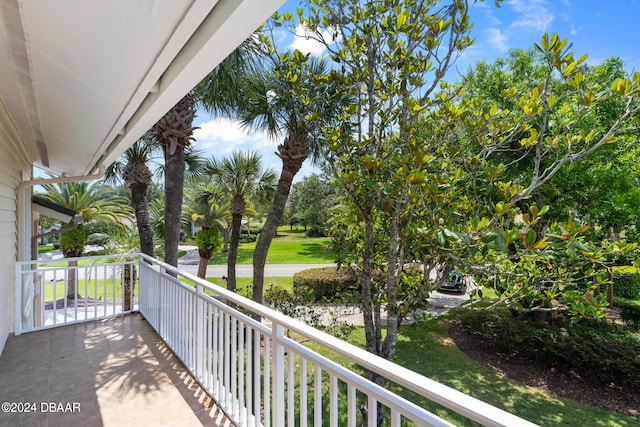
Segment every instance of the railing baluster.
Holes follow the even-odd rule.
[[[288,362],[287,389],[287,406],[288,422],[288,426],[295,427],[295,354],[293,350],[289,350],[288,357]]]
[[[308,425],[307,414],[308,398],[307,400],[308,386],[308,379],[307,360],[304,356],[300,355],[300,426],[305,427]]]
[[[377,427],[377,403],[375,399],[372,395],[368,395],[367,414],[368,414],[367,425],[370,427]]]
[[[272,363],[274,355],[271,348],[271,337],[265,334],[263,337],[264,347],[263,368],[264,372],[263,385],[263,397],[264,419],[264,424],[267,426],[271,426],[272,411],[271,404],[271,394],[272,376],[271,372],[272,368]],[[283,397],[282,395],[276,397],[279,399]]]
[[[347,404],[348,420],[347,418],[348,427],[356,427],[357,419],[357,407],[356,392],[356,388],[350,383],[347,388]]]
[[[318,427],[322,426],[322,370],[319,366],[315,366],[314,371],[314,426]]]
[[[246,367],[247,365],[246,373],[247,377],[246,392],[247,420],[247,424],[251,426],[250,419],[251,421],[254,407],[253,403],[254,401],[253,387],[255,387],[255,383],[253,380],[253,359],[256,357],[253,349],[253,345],[255,332],[252,327],[248,327],[246,340],[247,344],[246,357]]]
[[[231,367],[230,371],[231,377],[231,383],[230,392],[232,401],[231,413],[233,417],[237,417],[238,412],[237,403],[238,399],[237,390],[237,377],[238,373],[237,364],[237,322],[235,318],[231,318],[231,344],[230,349]]]
[[[231,344],[230,335],[230,317],[225,311],[224,318],[224,380],[225,398],[226,408],[230,410],[230,405],[232,404],[230,386],[230,342]]]
[[[330,383],[329,397],[330,401],[330,408],[329,412],[330,416],[330,427],[338,427],[338,381],[335,375],[331,374],[329,379]]]
[[[220,371],[219,370],[220,349],[219,340],[219,309],[214,307],[213,324],[213,336],[212,340],[214,345],[212,359],[213,357],[213,379],[214,383],[213,385],[214,395],[220,402],[221,398],[219,378]]]
[[[239,322],[238,333],[238,339],[239,343],[238,350],[238,398],[239,412],[238,417],[240,425],[244,425],[247,419],[247,415],[245,407],[245,397],[246,393],[245,386],[245,344],[246,343],[245,330],[246,326],[244,322]]]
[[[261,339],[260,332],[254,327],[253,334],[254,338],[253,361],[253,383],[254,423],[255,426],[259,426],[261,419],[261,403],[260,399],[261,383],[260,367],[261,361],[261,345],[260,343]],[[266,353],[264,358],[266,361]]]

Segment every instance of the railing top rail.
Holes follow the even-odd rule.
[[[304,323],[255,302],[251,300],[175,267],[143,254],[138,254],[141,258],[160,266],[167,271],[185,278],[225,298],[229,301],[264,317],[324,346],[329,349],[354,361],[358,364],[402,386],[414,391],[467,417],[488,426],[535,426],[537,425],[486,403],[421,375],[415,372],[391,362],[309,326]]]

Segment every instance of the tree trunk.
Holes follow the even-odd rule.
[[[211,253],[205,249],[199,249],[199,257],[200,255],[197,276],[203,279],[206,279],[206,274],[209,260],[211,256]]]
[[[283,168],[276,189],[273,202],[268,214],[263,228],[259,235],[253,255],[253,292],[252,296],[254,301],[261,304],[262,302],[264,282],[264,270],[267,256],[270,245],[273,239],[277,234],[277,228],[283,216],[286,204],[290,191],[293,179],[301,166],[292,165],[283,162]]]
[[[66,294],[67,299],[76,299],[78,295],[77,292],[77,268],[78,264],[75,260],[73,261],[69,260],[68,263],[69,268],[67,276],[67,296]]]
[[[374,312],[377,299],[374,290],[372,279],[374,243],[375,239],[372,209],[372,202],[368,201],[362,210],[365,228],[365,232],[362,253],[362,270],[360,274],[360,281],[362,292],[362,307],[365,331],[366,343],[366,350],[371,353],[377,355],[381,355],[381,346],[378,337],[380,333],[381,325],[374,320]],[[377,383],[380,381],[380,376],[370,372],[370,379]],[[379,314],[375,318],[379,318]]]
[[[175,152],[171,155],[168,144],[165,148],[165,203],[164,222],[165,250],[165,262],[173,266],[177,266],[178,254],[178,248],[180,239],[184,181],[185,159],[185,154],[184,147],[179,145],[175,148]]]
[[[133,206],[135,211],[136,220],[140,242],[140,248],[142,253],[152,256],[154,247],[153,234],[150,223],[147,190],[148,186],[143,184],[134,184],[130,186]]]
[[[228,260],[227,265],[228,269],[227,274],[227,289],[233,292],[236,292],[236,266],[239,243],[242,214],[232,213],[232,222],[231,237],[229,245]]]
[[[165,262],[177,267],[178,253],[178,247],[180,239],[185,165],[185,149],[189,146],[192,139],[193,131],[198,128],[192,126],[195,115],[195,109],[193,101],[190,95],[186,95],[152,127],[153,132],[158,143],[163,145],[165,161],[165,207],[164,212]]]
[[[127,311],[131,310],[132,306],[132,302],[133,294],[135,291],[135,282],[136,270],[135,265],[131,264],[132,265],[124,265],[123,284],[123,292],[124,310]],[[131,262],[131,259],[126,260]]]
[[[277,228],[283,216],[293,180],[295,176],[310,153],[309,143],[305,135],[297,135],[291,132],[278,148],[278,156],[283,160],[282,169],[271,206],[263,228],[257,240],[253,256],[253,288],[252,297],[255,302],[262,304],[264,282],[264,271],[266,259],[271,242],[277,234]]]
[[[227,253],[229,249],[229,242],[231,229],[229,228],[220,231],[223,237],[223,247],[222,251],[223,253]]]
[[[614,281],[613,283],[614,278],[613,271],[611,267],[607,267],[607,276],[608,282],[606,286],[606,299],[609,305],[612,306],[614,302],[614,298],[613,291]]]
[[[385,359],[392,361],[395,355],[399,331],[402,320],[398,307],[398,298],[397,291],[404,264],[404,257],[400,239],[399,225],[401,209],[401,205],[397,203],[392,214],[389,241],[387,269],[387,330],[386,337],[383,344],[382,355]]]

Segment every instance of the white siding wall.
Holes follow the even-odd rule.
[[[1,354],[9,334],[14,331],[14,289],[15,263],[18,257],[18,207],[16,190],[23,177],[23,173],[31,168],[18,148],[10,140],[0,125],[0,354]]]

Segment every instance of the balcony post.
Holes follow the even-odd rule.
[[[282,345],[284,337],[284,328],[282,324],[273,321],[272,328],[272,341],[273,345],[272,354],[273,367],[272,382],[272,398],[273,426],[282,427],[285,425],[285,398],[286,394],[285,385],[285,368],[284,363],[285,355],[284,346]]]

